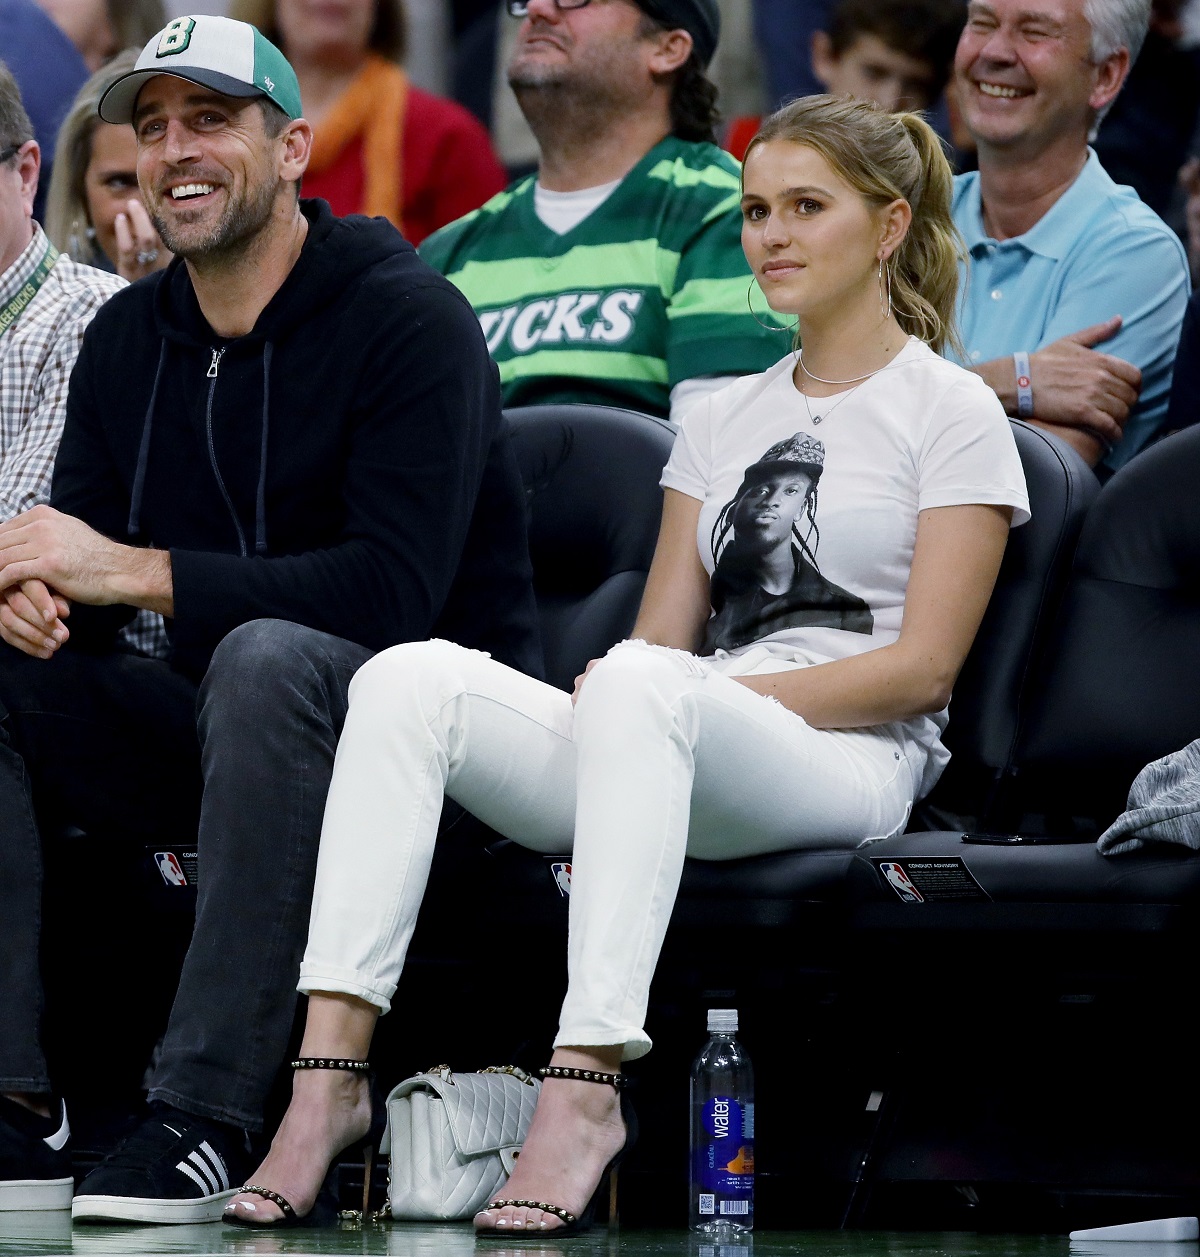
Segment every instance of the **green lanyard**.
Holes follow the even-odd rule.
[[[4,334],[17,320],[36,295],[60,256],[59,252],[52,243],[48,243],[46,250],[30,278],[5,306],[0,312],[0,337]]]

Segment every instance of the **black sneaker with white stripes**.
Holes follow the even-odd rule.
[[[0,1095],[0,1211],[63,1210],[69,1208],[74,1185],[71,1163],[70,1132],[65,1106],[60,1100],[51,1101],[51,1117],[43,1117]]]
[[[153,1115],[128,1136],[108,1158],[84,1179],[71,1204],[74,1221],[126,1221],[148,1223],[194,1223],[221,1220],[223,1209],[250,1167],[245,1135],[234,1127],[194,1116],[166,1106],[156,1106]]]

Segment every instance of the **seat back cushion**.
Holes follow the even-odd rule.
[[[1018,751],[1019,769],[1031,789],[1039,783],[1064,806],[1105,799],[1101,815],[1121,810],[1131,780],[1144,765],[1200,737],[1200,467],[1200,427],[1166,437],[1126,465],[1104,486],[1084,525],[1073,570],[1039,684],[1036,706]]]
[[[587,662],[627,635],[632,628],[657,539],[662,496],[658,481],[674,440],[673,428],[661,419],[617,408],[577,404],[547,404],[506,410],[528,500],[530,549],[545,655],[547,681],[569,690]]]
[[[1028,487],[1032,519],[1011,532],[996,586],[973,646],[954,688],[945,740],[953,755],[934,797],[956,811],[978,812],[977,795],[987,791],[1012,762],[1030,679],[1061,598],[1085,515],[1100,489],[1093,473],[1070,448],[1043,430],[1014,420],[1012,424]]]

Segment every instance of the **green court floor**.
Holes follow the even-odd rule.
[[[1078,1243],[1061,1236],[978,1235],[962,1232],[927,1233],[758,1231],[740,1243],[716,1244],[676,1230],[601,1230],[555,1244],[475,1243],[469,1226],[384,1225],[375,1227],[259,1232],[217,1224],[165,1227],[74,1227],[66,1213],[0,1214],[0,1257],[79,1253],[107,1257],[161,1254],[291,1254],[353,1254],[369,1257],[529,1257],[784,1257],[795,1253],[808,1257],[1200,1257],[1197,1243]]]

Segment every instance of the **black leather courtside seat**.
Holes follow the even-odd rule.
[[[1040,690],[1038,706],[1022,738],[1019,753],[1023,790],[1030,800],[1093,816],[1103,826],[1123,809],[1129,785],[1142,766],[1200,737],[1200,429],[1192,428],[1169,437],[1137,457],[1107,484],[1085,525],[1067,599]]]
[[[576,404],[549,405],[510,408],[506,412],[528,499],[530,548],[548,682],[568,691],[589,660],[602,655],[633,627],[657,537],[661,505],[659,478],[674,440],[674,429],[663,420],[619,408]]]
[[[960,832],[912,833],[860,853],[852,886],[857,903],[884,907],[866,914],[872,919],[922,929],[958,919],[1001,928],[1096,929],[1111,935],[1110,948],[1119,932],[1190,928],[1200,896],[1200,857],[1184,848],[1163,846],[1112,857],[1099,855],[1093,840],[1123,809],[1130,784],[1141,767],[1200,736],[1200,427],[1168,437],[1140,455],[1106,483],[1086,518],[1071,577],[1018,743],[1010,792],[1020,831],[1027,837],[1062,840],[1059,845],[983,845],[962,842]],[[878,870],[880,860],[959,861],[979,892],[963,881],[960,894],[929,904],[904,903]]]
[[[954,689],[945,741],[953,756],[924,808],[930,814],[945,809],[968,814],[984,822],[1001,803],[1004,783],[1013,770],[1018,734],[1034,694],[1031,679],[1038,669],[1064,590],[1084,520],[1100,489],[1096,477],[1072,449],[1041,429],[1015,420],[1010,422],[1021,457],[1031,505],[1031,520],[1011,533],[992,599]]]

